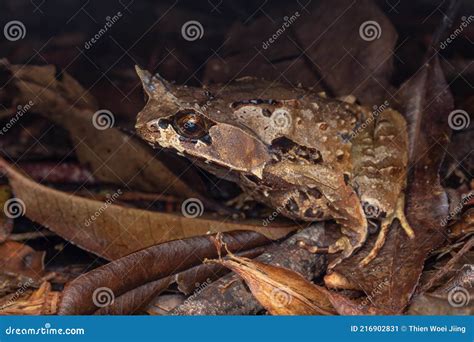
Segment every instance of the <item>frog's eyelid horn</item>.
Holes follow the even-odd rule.
[[[143,88],[149,97],[160,97],[168,95],[166,94],[171,94],[171,88],[168,81],[167,81],[157,73],[153,75],[148,71],[139,67],[138,65],[135,65],[136,72],[140,79],[142,83]]]

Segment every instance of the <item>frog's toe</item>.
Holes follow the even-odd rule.
[[[401,226],[407,235],[410,239],[414,239],[415,235],[415,234],[408,221],[405,215],[404,209],[405,205],[405,196],[401,195],[398,200],[397,203],[395,211],[395,218],[397,218],[400,223]]]
[[[385,243],[386,237],[388,233],[390,225],[391,225],[392,221],[392,219],[388,220],[386,219],[382,221],[382,222],[379,234],[378,235],[375,243],[373,247],[369,253],[360,263],[361,266],[365,266],[371,262],[378,254],[381,249]]]
[[[336,258],[328,265],[328,269],[331,270],[332,269],[344,260],[351,256],[356,248],[352,244],[350,240],[347,236],[344,236],[340,238],[333,244],[328,247],[328,253],[332,254],[341,252],[340,253],[337,258]]]
[[[375,243],[372,249],[369,253],[360,263],[361,266],[365,266],[371,262],[377,256],[379,252],[382,248],[384,246],[389,229],[392,223],[397,218],[400,224],[400,225],[410,239],[413,239],[415,236],[414,232],[406,218],[404,211],[405,203],[404,195],[401,195],[398,200],[394,212],[389,216],[382,221],[380,231]]]

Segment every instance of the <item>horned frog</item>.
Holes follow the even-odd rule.
[[[380,221],[380,230],[375,245],[361,263],[365,265],[375,258],[385,241],[391,223],[396,217],[409,237],[415,236],[404,215],[404,190],[406,185],[408,140],[405,120],[398,111],[388,108],[375,114],[368,109],[350,102],[330,99],[302,88],[295,88],[277,83],[246,77],[225,85],[214,85],[201,88],[175,85],[136,67],[149,100],[137,117],[136,129],[139,135],[153,146],[169,149],[188,158],[198,166],[217,176],[237,183],[245,193],[291,219],[306,221],[334,220],[340,225],[341,237],[323,251],[340,254],[329,265],[330,269],[363,245],[368,235],[368,218]]]

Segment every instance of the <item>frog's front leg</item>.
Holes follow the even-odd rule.
[[[372,249],[366,257],[361,261],[361,265],[366,265],[374,259],[383,246],[391,224],[397,218],[408,237],[413,238],[414,234],[404,214],[405,199],[404,190],[406,186],[408,154],[408,140],[405,119],[397,112],[387,108],[375,118],[354,140],[352,148],[354,173],[353,183],[358,192],[364,207],[367,218],[380,221],[380,232]]]
[[[278,184],[284,184],[280,189],[274,184],[271,193],[266,198],[270,205],[286,216],[297,220],[316,221],[334,219],[340,226],[342,237],[328,247],[313,252],[341,253],[338,257],[330,263],[329,268],[333,268],[343,260],[351,255],[362,246],[366,239],[368,226],[360,200],[357,194],[346,181],[342,172],[323,165],[304,165],[284,161],[277,164],[268,166],[265,170],[267,176]]]

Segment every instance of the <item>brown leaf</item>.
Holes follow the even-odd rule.
[[[25,215],[32,220],[48,228],[69,241],[104,258],[112,260],[149,246],[172,240],[195,236],[204,235],[210,232],[220,232],[238,230],[251,230],[256,231],[272,239],[280,238],[297,228],[296,226],[274,227],[265,227],[259,222],[245,221],[237,223],[206,219],[196,219],[172,214],[155,212],[123,207],[113,204],[113,201],[101,202],[79,197],[38,184],[19,172],[0,158],[0,166],[7,175],[16,198],[21,199],[26,205]],[[114,195],[119,199],[121,190],[119,189]]]
[[[201,236],[187,239],[172,241],[147,248],[129,255],[93,270],[75,279],[66,286],[61,304],[60,314],[91,314],[99,308],[95,303],[100,303],[100,292],[110,298],[118,297],[144,284],[166,278],[171,275],[190,268],[202,262],[203,258],[210,258],[218,256],[214,243],[214,236]],[[249,249],[269,242],[264,238],[255,232],[235,232],[224,235],[224,240],[231,250]],[[158,282],[149,286],[157,286],[158,290],[163,284]]]
[[[341,294],[335,292],[327,291],[328,296],[329,300],[339,315],[386,315],[391,313],[376,308],[363,301],[359,301],[357,302]]]
[[[453,101],[437,58],[433,57],[415,76],[403,85],[401,91],[403,102],[407,108],[405,114],[414,119],[418,128],[412,130],[411,140],[412,152],[412,172],[406,193],[407,201],[406,211],[408,219],[415,233],[415,240],[410,240],[396,222],[391,228],[385,244],[375,260],[365,267],[359,267],[359,262],[367,255],[373,244],[373,236],[357,254],[343,262],[336,270],[366,293],[373,305],[380,309],[400,313],[407,305],[418,283],[428,253],[440,245],[447,237],[447,229],[442,223],[448,214],[447,197],[440,183],[438,171],[443,160],[449,135],[448,116],[453,107]]]
[[[207,284],[230,271],[221,265],[210,265],[202,264],[193,267],[185,271],[177,273],[174,277],[171,276],[150,282],[133,289],[114,299],[113,303],[97,310],[94,314],[107,315],[120,315],[133,314],[142,309],[156,297],[168,288],[170,284],[175,283],[178,285],[178,289],[183,292],[188,294],[194,291],[203,284]],[[246,256],[253,256],[263,253],[264,247],[258,247],[238,254]]]
[[[239,315],[258,314],[264,309],[252,294],[243,280],[234,273],[230,273],[213,282],[199,291],[187,299],[185,303],[174,310],[171,314],[176,315]],[[323,275],[327,267],[326,256],[322,254],[316,255],[303,248],[299,245],[298,241],[303,240],[311,244],[317,245],[324,241],[324,232],[323,225],[319,223],[310,226],[299,231],[282,242],[273,244],[268,248],[266,252],[256,258],[259,262],[289,269],[303,276],[307,279],[314,279]]]
[[[37,279],[41,278],[44,274],[44,264],[43,264],[45,253],[37,251],[26,245],[12,241],[6,241],[0,245],[0,270],[18,275],[22,275]]]
[[[54,66],[15,66],[3,60],[0,63],[0,68],[8,75],[8,79],[1,79],[0,83],[5,84],[1,91],[7,92],[11,89],[14,96],[11,100],[14,107],[32,102],[31,111],[39,113],[68,130],[74,145],[74,150],[81,163],[87,166],[92,170],[93,176],[102,181],[124,186],[131,186],[143,191],[171,193],[185,197],[195,196],[196,192],[181,180],[189,171],[178,178],[170,170],[168,166],[158,159],[165,156],[154,151],[138,139],[127,134],[114,127],[102,130],[95,127],[100,125],[94,115],[98,109],[93,98],[68,74],[64,72],[58,77]],[[199,176],[193,175],[194,190],[202,186]],[[105,121],[109,120],[114,121],[113,113],[101,115]],[[185,171],[184,167],[180,173]]]
[[[334,96],[355,95],[363,104],[380,104],[392,98],[389,92],[391,88],[390,82],[393,66],[393,52],[397,39],[397,33],[390,21],[372,0],[352,1],[354,0],[332,1],[319,1],[310,9],[311,13],[302,12],[301,19],[297,21],[292,28],[302,49],[307,54],[313,68],[317,69],[324,82]]]
[[[172,280],[172,277],[166,277],[145,284],[140,286],[121,295],[114,299],[110,305],[103,306],[94,312],[95,315],[127,315],[134,314],[145,306],[157,296],[168,288]]]
[[[327,290],[310,282],[296,272],[280,267],[269,265],[250,259],[230,255],[228,259],[221,259],[212,261],[223,265],[229,268],[242,277],[249,287],[256,299],[261,303],[263,307],[273,315],[330,315],[336,313],[328,297]]]
[[[205,283],[218,279],[230,271],[226,267],[216,264],[202,264],[194,267],[188,270],[181,272],[176,275],[174,280],[178,286],[178,290],[188,295],[195,291],[200,286]],[[236,253],[236,255],[250,258],[254,258],[263,253],[266,247],[259,247],[250,250],[244,251],[240,253]]]

